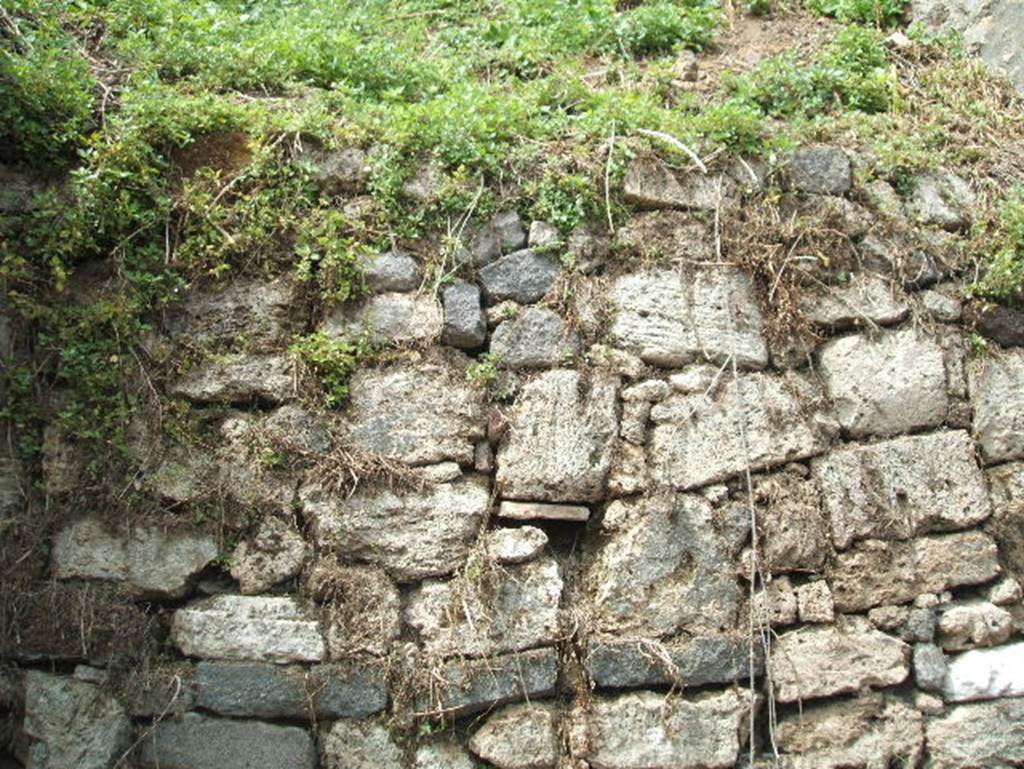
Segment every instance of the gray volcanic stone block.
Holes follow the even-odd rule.
[[[836,610],[842,612],[862,611],[877,606],[907,603],[922,593],[938,593],[954,587],[987,583],[1000,573],[996,544],[990,536],[980,532],[967,532],[923,537],[908,541],[867,540],[836,556],[828,573]]]
[[[415,342],[431,342],[441,334],[443,322],[441,306],[433,296],[410,293],[387,292],[376,295],[353,304],[342,304],[326,321],[323,328],[326,333],[334,337],[351,339],[367,335],[374,341]]]
[[[853,277],[848,285],[813,289],[801,297],[800,306],[807,318],[817,324],[837,329],[869,324],[888,325],[900,322],[909,314],[910,308],[901,292],[880,277],[869,274],[858,274]]]
[[[972,429],[986,463],[993,463],[1006,460],[1024,458],[1024,350],[1013,350],[998,356],[988,356],[971,364],[968,374],[969,388],[974,414]]]
[[[534,702],[507,706],[489,716],[485,723],[474,733],[469,742],[470,749],[477,755],[500,769],[555,769],[559,756],[558,713],[555,707],[548,703]]]
[[[29,670],[25,675],[24,733],[38,741],[31,749],[33,758],[39,762],[30,764],[41,769],[109,769],[131,743],[131,723],[123,708],[112,696],[96,685],[68,677]]]
[[[610,698],[597,696],[585,706],[580,706],[570,714],[569,740],[573,757],[587,761],[590,766],[605,769],[636,769],[640,767],[673,767],[677,769],[724,769],[735,765],[746,736],[747,701],[732,691],[690,698],[668,697],[660,693],[641,691]]]
[[[833,541],[837,548],[845,549],[858,539],[907,539],[916,535],[967,528],[988,519],[991,512],[985,481],[974,457],[974,448],[969,436],[962,430],[927,435],[902,437],[867,446],[856,446],[835,451],[812,462],[813,474],[821,490],[823,506],[831,520]]]
[[[139,757],[140,764],[148,769],[251,769],[255,767],[273,767],[277,769],[314,769],[317,763],[316,750],[311,736],[306,730],[292,726],[283,726],[253,721],[241,721],[189,713],[180,719],[164,719],[154,726],[151,734],[142,741]]]
[[[559,314],[545,308],[530,307],[521,312],[516,318],[500,323],[492,334],[490,352],[497,357],[502,366],[513,369],[526,369],[555,367],[576,356],[580,350],[579,334],[569,328]]]
[[[367,716],[383,710],[387,704],[388,696],[382,661],[376,658],[366,657],[341,663],[314,666],[308,670],[298,666],[282,666],[264,663],[234,662],[201,662],[196,667],[196,706],[228,717],[306,719],[312,716],[322,719],[345,718]]]
[[[378,565],[401,583],[450,573],[460,566],[476,538],[489,504],[489,485],[485,476],[470,476],[454,482],[429,486],[421,490],[362,486],[350,495],[333,494],[317,484],[301,488],[300,494],[306,513],[312,520],[314,533],[321,548]]]
[[[852,171],[850,159],[841,148],[828,146],[813,146],[800,149],[793,153],[786,166],[786,172],[791,186],[800,192],[835,195],[842,195],[849,191],[852,185]]]
[[[892,686],[904,682],[910,671],[910,646],[875,629],[862,617],[847,617],[833,626],[819,625],[796,629],[781,635],[773,646],[770,669],[778,701],[793,702],[857,691],[869,686],[880,687]]]
[[[480,288],[461,279],[443,289],[442,297],[444,313],[444,322],[441,339],[443,343],[459,348],[470,349],[481,346],[486,339],[487,327],[486,316],[482,308]]]
[[[382,722],[375,720],[339,720],[322,732],[321,740],[325,769],[374,769],[388,767],[398,768],[404,766],[402,749]]]
[[[554,284],[562,269],[559,262],[547,256],[537,254],[527,248],[505,256],[483,267],[478,274],[480,283],[489,303],[510,299],[523,304],[530,304],[542,298]]]
[[[534,700],[552,695],[555,690],[558,671],[557,651],[552,648],[542,648],[478,660],[456,660],[444,664],[436,676],[432,676],[429,690],[417,692],[414,704],[417,714],[456,718],[520,700]]]
[[[747,680],[750,673],[749,645],[746,638],[721,634],[699,636],[681,641],[660,642],[646,639],[591,640],[585,661],[587,671],[598,687],[617,688],[671,685],[675,687],[692,687],[718,683],[723,684]],[[755,676],[764,672],[760,646],[755,646]]]
[[[997,769],[1024,764],[1024,698],[1011,698],[991,702],[967,704],[951,708],[939,717],[930,719],[926,727],[926,733],[932,769],[962,769],[967,766],[982,769]]]
[[[465,369],[469,359],[456,353],[450,361],[428,361],[413,363],[397,363],[387,367],[362,369],[353,375],[349,383],[350,399],[345,414],[346,437],[355,447],[412,465],[426,465],[452,460],[462,465],[473,465],[474,444],[485,436],[486,421],[483,408],[483,390],[466,382]]]
[[[965,180],[947,170],[921,176],[915,180],[915,188],[906,206],[908,214],[914,219],[923,223],[937,226],[949,231],[955,231],[963,229],[969,225],[971,220],[970,211],[975,202],[975,195]]]
[[[913,653],[914,681],[918,688],[927,691],[941,691],[947,668],[946,658],[942,650],[936,645],[929,643],[920,643],[915,645]]]
[[[729,567],[746,536],[747,522],[742,517],[716,516],[709,502],[699,495],[668,493],[611,502],[602,521],[602,535],[582,574],[581,585],[592,611],[588,623],[592,632],[620,637],[638,636],[656,638],[684,630],[688,632],[730,630],[736,625],[740,593],[734,569]]]
[[[418,745],[413,760],[413,769],[477,769],[478,766],[466,749],[458,742],[456,736],[438,738]]]
[[[428,654],[443,656],[487,656],[555,643],[560,636],[559,607],[563,584],[557,563],[549,556],[518,565],[511,565],[485,572],[481,577],[461,576],[449,581],[426,581],[416,588],[409,597],[405,613],[405,621],[416,630]]]
[[[726,479],[743,471],[749,465],[752,470],[760,470],[823,453],[838,428],[829,415],[821,411],[820,392],[797,374],[784,377],[750,374],[724,381],[713,395],[674,395],[653,406],[650,417],[655,424],[650,434],[648,460],[657,484],[683,489],[695,488]],[[745,422],[745,437],[737,422],[741,413]]]
[[[295,396],[294,360],[291,355],[283,353],[268,354],[238,354],[206,360],[188,372],[171,386],[169,395],[199,402],[238,403],[259,400],[276,403],[285,401]]]
[[[262,660],[276,662],[303,661],[318,661],[324,658],[325,646],[317,618],[290,597],[260,597],[221,595],[193,603],[174,612],[171,636],[184,655],[209,659],[238,660]]]
[[[409,255],[399,251],[393,250],[374,256],[367,257],[361,260],[359,266],[368,289],[374,293],[393,292],[407,292],[416,290],[419,286],[421,278],[416,261]]]
[[[238,580],[242,594],[257,594],[285,580],[293,578],[300,572],[305,561],[307,551],[306,544],[301,534],[280,518],[268,516],[263,519],[252,538],[239,543],[232,555],[231,576]]]
[[[949,405],[945,364],[942,348],[932,339],[909,329],[881,335],[876,339],[861,335],[844,337],[833,341],[821,348],[818,358],[827,393],[834,403],[839,422],[851,436],[860,437],[873,435],[886,436],[941,424],[946,417]]]
[[[762,334],[764,321],[749,278],[738,270],[722,268],[707,268],[691,271],[660,269],[627,274],[617,279],[611,289],[613,317],[610,336],[614,344],[637,354],[648,364],[667,367],[678,367],[703,357],[719,363],[734,354],[740,368],[763,368],[768,362],[768,350]]]
[[[509,416],[510,429],[498,452],[496,482],[499,493],[509,499],[560,502],[588,502],[603,499],[618,429],[617,408],[618,378],[597,372],[585,380],[577,370],[554,370],[542,374],[524,386]]]
[[[626,201],[646,209],[691,209],[713,211],[718,207],[727,207],[734,204],[733,197],[736,187],[732,179],[724,175],[690,174],[678,177],[660,161],[649,158],[638,158],[631,163],[624,178],[624,194]]]

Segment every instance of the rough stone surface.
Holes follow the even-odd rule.
[[[367,288],[374,293],[415,291],[419,286],[421,279],[416,261],[409,255],[399,251],[392,250],[384,253],[363,259],[359,265]]]
[[[795,473],[783,472],[758,479],[755,484],[758,520],[761,525],[762,562],[765,568],[772,572],[801,571],[816,571],[822,566],[827,553],[828,525],[819,504],[818,490],[815,485]]]
[[[905,643],[873,629],[864,618],[848,617],[833,626],[805,627],[785,633],[774,644],[771,662],[771,673],[778,701],[791,702],[858,691],[865,687],[885,687],[902,683],[909,673],[910,649]]]
[[[960,651],[977,647],[995,646],[1008,640],[1013,630],[1013,620],[1010,611],[986,601],[972,601],[954,605],[945,609],[941,614],[937,622],[938,642],[946,651]]]
[[[273,767],[277,769],[314,769],[317,761],[316,751],[310,734],[299,727],[210,717],[190,712],[181,719],[165,719],[156,724],[152,732],[141,744],[140,764],[147,769],[250,769],[256,766]]]
[[[586,382],[577,370],[554,370],[542,374],[524,386],[509,416],[510,428],[498,451],[496,482],[499,493],[506,498],[558,502],[586,502],[600,500],[604,494],[611,462],[615,438],[618,432],[616,399],[618,388],[617,378],[595,372]]]
[[[324,191],[331,195],[351,195],[362,191],[371,172],[368,153],[359,147],[349,147],[336,150],[329,150],[311,142],[303,154],[314,164],[314,174]]]
[[[317,485],[302,487],[300,496],[321,548],[381,566],[394,578],[401,582],[450,573],[460,565],[474,541],[488,507],[489,495],[488,486],[483,477],[467,477],[459,481],[432,486],[422,490],[363,486],[347,497],[332,493]]]
[[[744,368],[761,368],[767,364],[768,352],[762,333],[764,319],[755,299],[750,279],[739,271],[721,268],[706,268],[689,273],[667,269],[650,270],[624,275],[614,282],[610,295],[613,315],[610,336],[615,344],[638,355],[649,364],[668,367],[678,367],[703,357],[719,363],[731,355],[736,355],[737,365]]]
[[[990,516],[991,510],[984,479],[974,457],[974,447],[968,435],[960,430],[917,436],[906,436],[875,444],[838,450],[812,462],[814,477],[820,488],[823,506],[831,521],[833,542],[838,549],[845,549],[859,539],[906,539],[920,534],[961,529],[976,525]]]
[[[1004,563],[1017,580],[1024,582],[1024,463],[1018,462],[1001,465],[990,469],[986,473],[989,484],[993,510],[993,515],[987,526],[988,531],[994,536]]]
[[[455,718],[493,708],[497,706],[522,700],[532,701],[554,694],[558,670],[557,653],[554,648],[543,648],[480,660],[456,660],[446,663],[433,679],[429,691],[419,693],[414,703],[417,712],[439,716],[444,715]]]
[[[914,190],[907,204],[907,212],[914,219],[923,223],[937,226],[949,231],[962,230],[970,224],[970,209],[975,201],[975,195],[966,182],[954,174],[947,171],[923,176],[917,178]]]
[[[325,654],[325,645],[317,620],[293,599],[286,597],[249,597],[221,595],[194,603],[174,612],[170,636],[184,655],[209,659],[283,662],[298,661],[321,661]]]
[[[740,588],[730,569],[722,568],[734,557],[746,534],[743,521],[718,518],[706,500],[694,494],[663,493],[633,500],[617,500],[610,505],[602,521],[603,534],[592,559],[585,567],[581,582],[591,608],[590,631],[619,638],[633,636],[656,638],[685,630],[689,632],[729,630],[735,625]]]
[[[686,639],[661,642],[652,639],[620,640],[608,639],[591,642],[585,661],[587,672],[599,687],[628,688],[646,686],[671,685],[678,688],[730,683],[746,680],[750,672],[749,646],[746,639],[739,635],[709,634]],[[755,675],[764,671],[759,649],[755,661]]]
[[[735,189],[735,183],[725,175],[709,176],[697,173],[679,177],[659,161],[649,158],[641,158],[633,161],[627,170],[624,180],[624,196],[627,201],[643,208],[654,209],[692,209],[714,211],[719,205],[728,206]]]
[[[383,723],[376,720],[342,720],[336,722],[324,732],[322,739],[322,748],[325,769],[374,769],[378,767],[399,767],[403,765],[402,749]]]
[[[841,338],[826,344],[819,353],[819,363],[826,390],[834,404],[839,422],[851,436],[858,437],[873,435],[885,436],[920,428],[937,426],[945,419],[948,408],[945,362],[942,350],[937,343],[911,329],[881,335],[876,339],[860,335]]]
[[[131,743],[131,724],[122,706],[99,686],[75,679],[31,670],[25,673],[24,733],[37,741],[32,750],[37,762],[31,765],[40,769],[108,769]]]
[[[505,707],[495,713],[474,733],[469,742],[469,747],[476,755],[500,769],[555,769],[559,755],[559,738],[557,728],[557,713],[554,707],[545,703],[524,703]]]
[[[584,506],[543,503],[516,502],[504,501],[500,505],[498,513],[499,517],[514,520],[554,520],[580,522],[584,522],[590,518],[590,509]]]
[[[1002,769],[1024,763],[1024,699],[1006,699],[997,701],[961,705],[950,709],[942,716],[929,720],[926,729],[931,765],[935,769],[963,769],[968,766],[983,769]]]
[[[185,594],[193,578],[218,555],[218,547],[211,536],[191,533],[169,533],[157,528],[138,527],[129,535],[115,535],[107,531],[101,522],[92,518],[84,518],[64,528],[55,539],[53,553],[53,574],[60,579],[86,578],[125,581],[138,593],[145,597],[176,598]]]
[[[928,643],[921,643],[914,646],[913,657],[914,677],[917,687],[926,691],[941,691],[947,670],[946,657],[938,646]]]
[[[439,362],[399,363],[388,367],[358,370],[349,381],[350,398],[345,417],[347,439],[356,447],[412,465],[425,465],[451,460],[463,465],[472,465],[475,442],[484,437],[483,391],[470,385],[466,380],[464,370],[454,360],[450,365]]]
[[[282,666],[266,663],[232,662],[201,662],[196,667],[196,706],[221,715],[254,718],[280,719],[306,719],[312,716],[323,719],[369,716],[386,708],[388,696],[381,662],[366,658],[359,662],[315,666],[308,670],[298,666]]]
[[[890,325],[905,320],[911,308],[888,282],[877,276],[869,274],[858,274],[853,277],[847,286],[823,288],[802,296],[800,305],[807,318],[817,324],[837,329],[869,324]]]
[[[531,248],[538,248],[555,244],[561,240],[561,234],[557,227],[549,223],[535,219],[530,225],[528,236],[528,246]]]
[[[295,393],[294,361],[291,355],[280,353],[268,354],[237,354],[207,360],[197,366],[172,385],[169,393],[174,397],[180,397],[203,403],[241,403],[260,400],[272,403],[280,403],[293,397]]]
[[[951,659],[948,665],[942,688],[944,698],[948,701],[988,700],[1004,697],[1024,697],[1024,642],[1019,642],[991,649],[967,651]]]
[[[837,147],[826,146],[804,147],[794,152],[786,166],[786,172],[790,184],[795,190],[807,193],[837,195],[845,194],[852,186],[852,170],[849,158],[843,150]]]
[[[508,299],[524,304],[530,304],[542,298],[553,285],[561,272],[561,265],[553,258],[524,249],[505,256],[482,268],[477,275],[487,300],[491,303]]]
[[[486,317],[482,308],[480,288],[460,279],[443,289],[442,297],[444,318],[441,341],[454,347],[465,349],[471,349],[481,346],[486,338],[487,328]]]
[[[963,303],[957,298],[939,290],[928,290],[921,293],[921,299],[924,309],[937,321],[948,323],[956,322],[961,318],[963,310]]]
[[[526,563],[488,571],[479,577],[462,576],[450,581],[426,581],[414,590],[406,606],[405,621],[417,631],[427,653],[442,656],[487,656],[523,650],[555,642],[559,637],[558,609],[563,585],[557,563],[550,556]]]
[[[301,534],[279,518],[265,517],[252,539],[240,543],[233,552],[230,573],[239,583],[241,592],[247,595],[260,593],[278,583],[296,576],[301,570],[307,554],[306,544]]]
[[[982,532],[966,532],[920,538],[903,542],[868,540],[837,556],[828,574],[836,609],[843,612],[860,611],[876,606],[905,603],[924,593],[937,593],[962,585],[985,584],[1000,573],[995,541]]]
[[[657,483],[684,489],[693,488],[724,480],[743,471],[749,464],[750,470],[759,470],[822,453],[836,429],[830,418],[814,407],[819,394],[809,383],[794,375],[786,377],[751,374],[723,382],[713,395],[675,395],[652,407],[651,418],[654,423],[649,443],[649,460]],[[746,431],[741,431],[738,419],[742,413]],[[804,395],[803,405],[797,398]]]
[[[569,328],[559,314],[545,308],[529,307],[515,318],[500,323],[492,335],[490,352],[497,357],[501,365],[513,369],[530,369],[555,367],[575,357],[580,351],[579,335]]]
[[[670,698],[655,692],[637,692],[611,698],[597,697],[570,715],[570,743],[573,756],[602,769],[645,769],[649,767],[670,766],[676,769],[714,769],[734,766],[745,738],[744,727],[747,709],[746,703],[734,691],[690,699]]]
[[[477,766],[468,752],[455,740],[441,738],[418,746],[413,761],[413,769],[476,769]]]
[[[854,700],[807,707],[799,713],[780,719],[777,730],[777,740],[785,765],[793,769],[846,769],[853,767],[917,766],[922,754],[924,742],[923,720],[920,713],[897,700],[875,695],[868,695]]]
[[[379,294],[357,303],[341,305],[327,320],[324,326],[325,332],[334,337],[351,339],[367,335],[372,341],[417,342],[431,342],[440,336],[443,325],[443,315],[440,303],[433,296],[410,293],[387,292]]]
[[[828,584],[824,580],[820,580],[799,586],[796,590],[799,620],[803,622],[812,622],[825,623],[834,621],[834,603]]]
[[[180,307],[173,308],[167,312],[167,330],[172,339],[193,345],[234,344],[243,341],[247,350],[267,350],[286,345],[292,335],[300,330],[305,313],[299,302],[299,293],[295,284],[285,279],[269,281],[244,277],[207,291],[190,292]]]
[[[999,356],[985,356],[982,360],[974,361],[968,371],[969,388],[974,414],[972,427],[973,433],[980,446],[983,457],[987,463],[1024,458],[1024,350],[1014,350]]]
[[[531,560],[540,554],[548,543],[548,535],[542,530],[532,526],[524,526],[519,528],[496,529],[488,532],[486,543],[486,551],[489,557],[500,563],[512,564],[525,562]]]

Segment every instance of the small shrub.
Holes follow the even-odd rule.
[[[879,27],[890,27],[900,22],[908,0],[809,0],[808,6],[819,14],[833,17],[844,22],[852,22],[875,25]]]
[[[720,10],[717,5],[707,2],[695,2],[683,4],[666,0],[656,0],[621,13],[616,29],[617,43],[623,51],[635,56],[664,54],[680,47],[699,49],[707,44],[720,23]]]
[[[993,248],[988,258],[984,275],[974,288],[975,294],[998,301],[1013,303],[1024,303],[1024,188],[1017,188],[1002,206]]]
[[[317,377],[322,387],[325,404],[329,407],[335,407],[344,403],[348,397],[348,382],[354,372],[372,353],[372,347],[364,341],[352,341],[333,338],[321,330],[298,338],[289,349],[306,363]]]

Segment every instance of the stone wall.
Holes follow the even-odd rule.
[[[162,385],[162,396],[189,404],[193,433],[142,419],[134,435],[135,487],[160,514],[118,520],[75,491],[82,462],[72,436],[48,429],[40,491],[61,514],[45,554],[47,571],[0,681],[13,755],[23,765],[51,769],[376,768],[620,769],[737,767],[999,767],[1024,765],[1024,356],[1018,327],[965,317],[963,296],[948,266],[970,217],[971,191],[954,175],[924,178],[907,201],[889,189],[852,187],[850,158],[834,147],[800,151],[783,171],[784,208],[828,214],[848,246],[838,281],[800,263],[800,310],[814,334],[772,334],[771,285],[716,256],[721,224],[763,181],[749,164],[717,177],[685,176],[643,159],[629,169],[625,193],[640,210],[615,235],[580,230],[563,244],[551,227],[506,212],[473,227],[459,256],[463,278],[430,291],[420,257],[393,250],[364,265],[371,294],[314,322],[338,338],[364,332],[392,343],[391,353],[354,374],[343,409],[317,410],[288,341],[316,315],[289,275],[245,279],[189,293],[144,344],[154,361],[186,348],[216,350]],[[23,467],[4,459],[0,498],[6,517],[28,502]],[[971,350],[972,328],[993,336],[984,355]]]

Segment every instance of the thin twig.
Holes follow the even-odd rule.
[[[697,153],[677,138],[664,132],[646,129],[637,129],[637,133],[653,138],[655,138],[678,149],[688,156],[697,166],[702,173],[707,174],[708,170],[706,166]]]
[[[616,128],[614,119],[611,125],[611,131],[609,141],[604,180],[604,189],[606,213],[609,230],[609,235],[614,235],[615,231],[610,202],[610,181],[615,143],[616,135],[615,128]]]

